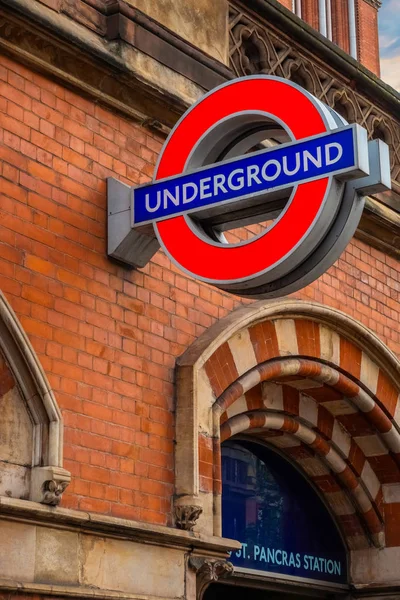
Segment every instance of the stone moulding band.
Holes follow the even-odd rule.
[[[55,510],[39,503],[5,497],[0,497],[0,520],[12,519],[27,523],[34,522],[46,526],[67,528],[85,533],[98,534],[107,537],[124,539],[163,546],[184,548],[189,551],[196,549],[207,552],[225,559],[228,551],[240,549],[240,543],[236,541],[160,525],[155,525],[114,517],[59,507]]]
[[[0,591],[11,592],[15,594],[26,594],[50,596],[66,598],[81,598],[97,600],[170,600],[170,598],[161,596],[154,596],[135,594],[123,593],[125,592],[96,589],[84,586],[62,585],[20,582],[7,579],[4,580],[0,579]]]

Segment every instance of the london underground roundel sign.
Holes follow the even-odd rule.
[[[161,247],[182,270],[196,278],[238,295],[254,298],[281,296],[303,287],[321,275],[339,256],[353,235],[362,213],[365,194],[384,190],[391,186],[387,145],[378,140],[368,143],[366,130],[357,125],[349,125],[336,113],[297,85],[284,79],[261,75],[234,80],[211,91],[185,113],[170,134],[161,152],[152,183],[132,189],[129,205],[131,216],[131,249],[136,246],[136,266],[156,249],[153,230]],[[261,233],[238,243],[228,243],[223,231],[261,222],[266,223]],[[112,195],[109,191],[109,226],[113,216]],[[130,244],[125,237],[117,250]]]

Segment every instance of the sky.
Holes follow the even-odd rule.
[[[399,91],[400,91],[400,0],[383,0],[382,5],[379,11],[379,36],[381,63],[381,78],[387,83]]]

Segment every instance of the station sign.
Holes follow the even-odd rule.
[[[334,520],[320,497],[304,476],[289,462],[273,450],[255,443],[231,440],[222,445],[222,536],[241,541],[241,548],[230,553],[230,560],[238,572],[297,580],[302,580],[346,586],[348,581],[347,550]]]
[[[242,297],[265,298],[281,296],[299,289],[315,280],[336,261],[354,234],[362,213],[365,195],[391,188],[388,146],[379,140],[368,142],[366,130],[358,125],[350,125],[339,115],[296,84],[281,78],[262,75],[236,79],[213,90],[188,110],[173,129],[161,152],[152,183],[130,189],[112,178],[108,182],[108,255],[136,267],[144,266],[160,246],[179,268],[195,278]],[[262,232],[235,243],[229,243],[224,232],[256,224],[262,224]]]

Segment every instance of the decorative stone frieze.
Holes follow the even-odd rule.
[[[182,529],[187,531],[191,531],[194,527],[199,517],[203,511],[202,507],[195,505],[179,505],[175,507],[175,522],[178,529]]]
[[[230,5],[230,65],[237,77],[262,73],[286,78],[298,83],[323,102],[333,108],[351,123],[357,123],[367,129],[369,139],[380,138],[390,146],[392,180],[393,190],[400,194],[400,122],[387,113],[374,103],[374,101],[355,89],[355,83],[351,80],[322,62],[290,37],[263,20],[259,15],[255,15],[238,6]]]

